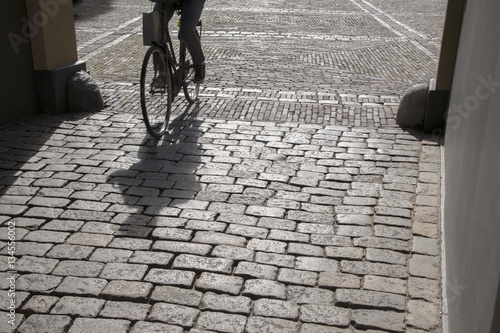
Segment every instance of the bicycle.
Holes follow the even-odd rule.
[[[141,107],[145,124],[149,133],[156,138],[161,138],[167,129],[171,113],[172,103],[182,87],[185,97],[189,103],[193,103],[198,99],[200,84],[194,82],[195,69],[190,54],[182,40],[178,43],[178,59],[176,54],[168,26],[166,11],[166,0],[150,0],[161,4],[161,10],[144,14],[144,45],[151,45],[145,55],[141,71],[140,87]],[[180,1],[176,1],[175,13],[181,18],[181,10]],[[197,25],[197,36],[201,39],[202,25],[201,19]]]

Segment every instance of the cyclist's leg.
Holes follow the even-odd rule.
[[[205,59],[201,45],[201,42],[196,31],[196,26],[200,19],[204,6],[205,0],[184,0],[182,6],[182,12],[181,25],[179,31],[179,37],[185,44],[190,53],[195,65],[203,63]]]
[[[161,86],[163,83],[165,79],[166,74],[166,70],[163,65],[163,62],[162,62],[157,59],[159,56],[157,53],[153,54],[155,67],[155,70],[158,70],[159,75],[158,80],[154,84]],[[166,16],[167,22],[166,21],[167,25],[168,23],[172,17],[175,11],[175,4],[173,3],[167,3],[165,4],[166,12]],[[154,7],[154,11],[158,11],[161,10],[162,4],[158,2],[157,2]]]

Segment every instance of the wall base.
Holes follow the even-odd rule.
[[[424,124],[424,131],[428,133],[432,132],[436,130],[445,130],[445,115],[447,110],[449,98],[449,90],[429,90],[427,100],[427,104],[425,113]]]
[[[49,114],[55,114],[67,111],[67,87],[66,89],[67,82],[74,73],[81,70],[86,70],[86,62],[77,62],[75,63],[46,70],[36,70],[35,75],[39,107],[41,112]]]

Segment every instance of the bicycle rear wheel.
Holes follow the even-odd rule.
[[[172,79],[167,64],[164,50],[158,46],[152,46],[147,51],[144,59],[141,74],[140,88],[141,98],[141,105],[144,121],[148,131],[154,138],[159,138],[166,132],[171,112],[172,96]]]
[[[180,61],[182,69],[182,83],[184,94],[188,102],[191,103],[195,102],[198,98],[199,93],[200,85],[199,83],[194,83],[195,70],[193,62],[191,56],[184,43],[181,42],[180,49]]]

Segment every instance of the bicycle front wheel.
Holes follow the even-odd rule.
[[[148,131],[153,137],[160,138],[165,132],[167,128],[171,112],[172,96],[172,79],[167,65],[165,53],[161,47],[157,46],[152,46],[146,53],[141,72],[140,90],[141,96],[141,105],[144,121]]]
[[[191,56],[184,43],[181,42],[180,49],[180,60],[182,71],[182,83],[184,94],[188,102],[191,103],[195,102],[198,98],[199,93],[200,85],[199,83],[194,83],[195,70],[193,62]]]

